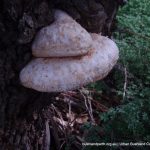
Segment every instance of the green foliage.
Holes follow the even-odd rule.
[[[149,100],[145,100],[137,99],[135,101],[131,102],[126,105],[124,105],[121,107],[115,109],[111,109],[109,112],[102,115],[101,118],[104,122],[104,127],[106,134],[107,132],[107,137],[106,139],[110,141],[121,141],[119,142],[126,141],[130,141],[128,142],[135,141],[146,141],[144,142],[150,141],[149,137],[150,133],[150,106],[150,98]],[[113,133],[113,136],[109,136],[110,133]]]
[[[99,117],[103,120],[103,127],[106,133],[105,140],[108,141],[118,141],[122,142],[129,141],[150,141],[150,81],[150,0],[130,0],[128,4],[124,8],[120,9],[119,13],[117,17],[118,21],[118,30],[114,34],[115,38],[120,50],[120,63],[124,65],[127,69],[134,77],[132,80],[128,80],[127,82],[126,97],[125,102],[123,101],[120,107],[110,109],[110,110]],[[119,79],[118,72],[115,76],[118,89],[118,93],[123,93],[124,77],[120,78]]]
[[[99,134],[100,127],[98,126],[94,126],[89,123],[86,123],[85,125],[81,127],[81,130],[84,130],[85,133],[87,130],[87,136],[85,137],[85,141],[88,142],[93,142],[94,143],[99,142],[100,138],[98,132]]]
[[[150,0],[129,0],[128,4],[124,7],[120,9],[117,17],[118,23],[118,30],[114,34],[115,38],[120,50],[120,58],[119,63],[126,67],[128,72],[134,76],[131,79],[127,78],[127,85],[125,97],[125,100],[122,100],[122,104],[118,107],[110,109],[107,113],[99,114],[99,116],[103,122],[102,127],[105,132],[105,137],[101,138],[99,142],[129,142],[133,141],[138,142],[143,141],[150,142]],[[124,91],[124,87],[125,77],[120,72],[116,71],[114,75],[115,84],[118,95],[123,96]],[[103,92],[106,88],[102,85],[104,84],[96,83],[91,86],[99,91]]]
[[[116,41],[119,46],[120,50],[120,62],[122,62],[129,70],[131,72],[137,77],[141,79],[142,80],[144,84],[150,85],[150,34],[150,9],[149,11],[150,5],[150,1],[148,0],[141,0],[143,1],[137,0],[130,0],[128,4],[123,8],[120,11],[117,17],[118,21],[119,21],[118,26],[120,32],[116,32],[115,37],[116,35]]]

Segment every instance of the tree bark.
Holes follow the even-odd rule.
[[[32,57],[31,52],[31,44],[33,39],[35,35],[39,29],[50,24],[54,21],[53,14],[53,9],[61,9],[67,12],[75,19],[85,28],[90,32],[102,32],[103,35],[111,36],[111,33],[114,27],[114,22],[116,13],[118,9],[118,6],[122,4],[124,0],[55,0],[1,0],[0,3],[0,146],[2,150],[20,150],[24,149],[28,150],[37,149],[45,149],[44,144],[44,136],[42,136],[44,130],[47,126],[47,118],[43,114],[44,108],[52,104],[57,93],[42,93],[29,89],[25,88],[20,84],[19,77],[19,73],[22,68],[30,61]],[[35,110],[38,114],[38,120],[34,115]],[[54,146],[53,149],[58,148]]]

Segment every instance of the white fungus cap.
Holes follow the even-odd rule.
[[[79,24],[69,16],[69,15],[62,11],[58,10],[56,10],[55,13],[55,22],[49,26],[45,27],[40,30],[36,36],[32,46],[32,52],[35,57],[61,57],[74,56],[78,56],[85,55],[90,49],[92,45],[92,39],[89,33]]]
[[[78,88],[87,84],[101,79],[105,77],[110,71],[116,63],[118,59],[119,55],[118,53],[119,53],[118,49],[115,43],[111,40],[106,37],[96,34],[91,34],[91,35],[93,39],[93,47],[87,55],[81,57],[77,57],[55,58],[37,58],[33,60],[21,71],[20,76],[21,83],[26,87],[34,89],[38,91],[45,92],[57,92],[66,91]]]

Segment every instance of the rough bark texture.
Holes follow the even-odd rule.
[[[32,115],[35,110],[40,113],[45,108],[52,103],[55,96],[55,94],[50,94],[37,92],[23,87],[20,84],[18,76],[20,71],[30,60],[32,56],[31,53],[31,44],[34,37],[37,31],[41,28],[50,24],[54,21],[53,18],[53,8],[58,8],[66,11],[75,19],[86,29],[91,32],[102,32],[103,35],[111,35],[111,32],[114,26],[114,20],[118,6],[125,2],[122,0],[1,0],[0,3],[0,146],[2,150],[13,149],[17,150],[24,149],[46,149],[43,144],[36,144],[40,139],[37,138],[37,134],[43,136],[43,130],[45,127],[45,123],[46,117],[41,114],[41,118],[37,120],[40,122],[31,122],[33,115]],[[33,129],[30,125],[31,123],[35,125]],[[30,132],[32,136],[29,136],[28,132]]]

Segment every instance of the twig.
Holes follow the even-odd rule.
[[[95,124],[95,120],[94,120],[92,108],[91,104],[91,100],[90,100],[88,95],[86,99],[86,96],[84,94],[86,93],[82,92],[86,89],[82,89],[84,90],[80,90],[80,92],[84,99],[85,103],[86,109],[88,112],[92,123]],[[88,107],[88,105],[89,105],[89,106]]]
[[[63,146],[66,142],[64,141],[61,145],[59,149],[60,150],[61,150]]]
[[[90,111],[92,122],[95,123],[95,121],[93,115],[93,111],[90,98],[86,99],[88,100]]]
[[[65,126],[64,128],[63,123],[64,121],[61,113],[52,103],[51,105],[53,109],[54,109],[56,113],[59,117],[61,121],[62,125],[61,123],[61,127],[64,129],[62,130],[65,130]]]
[[[68,125],[70,121],[71,123],[71,117],[72,119],[71,114],[71,101],[69,99],[69,105],[68,103],[69,107],[69,118]]]
[[[114,67],[114,70],[115,68],[118,72],[119,70],[123,75],[124,73],[124,67],[121,63],[117,63]],[[127,70],[127,67],[126,70],[128,78],[139,80],[139,79],[130,72]]]
[[[108,111],[108,107],[105,106],[97,101],[92,99],[91,101],[92,101],[96,108],[97,108],[101,111],[103,112],[107,112]]]
[[[124,102],[126,94],[127,84],[127,71],[125,66],[124,71],[125,79],[124,86],[123,99]]]
[[[45,150],[50,150],[50,140],[51,142],[50,136],[50,132],[48,120],[45,122],[46,131],[45,140]]]
[[[118,28],[119,32],[126,33],[137,36],[146,40],[150,41],[150,37],[145,35],[141,35],[141,34],[135,32],[128,29],[123,29],[119,28],[119,30]]]
[[[49,116],[51,124],[53,128],[51,129],[53,129],[52,132],[53,136],[55,140],[57,150],[59,150],[60,146],[61,146],[59,138],[57,126],[55,122],[52,117],[52,113],[53,114],[50,110]]]

